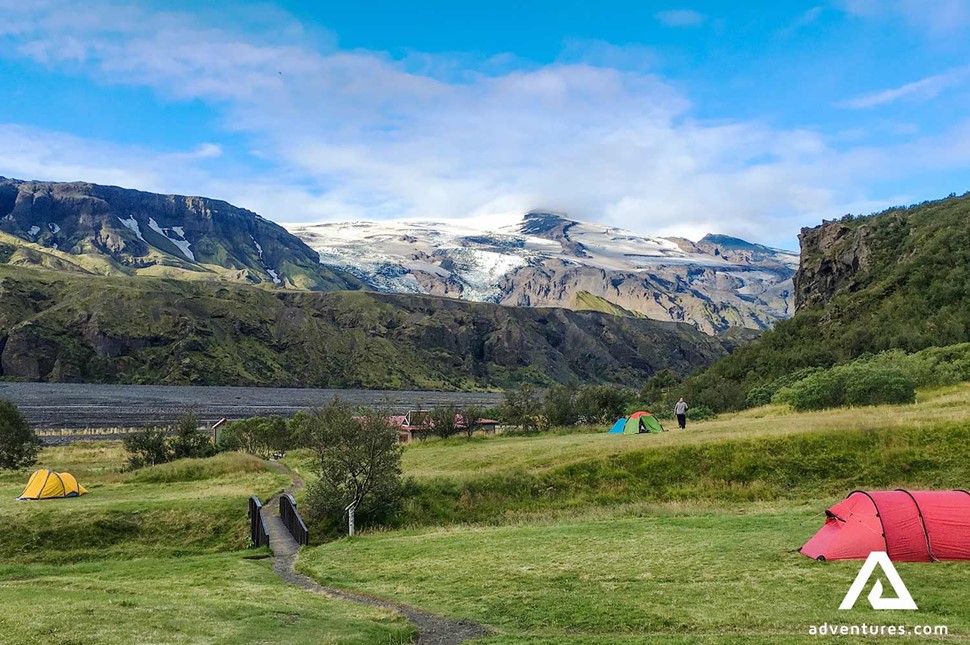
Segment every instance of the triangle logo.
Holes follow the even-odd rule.
[[[914,610],[919,609],[895,568],[886,552],[873,551],[869,555],[852,585],[849,589],[839,608],[841,610],[852,609],[867,583],[871,578],[877,566],[881,569],[896,595],[895,598],[882,598],[883,587],[882,581],[877,579],[867,598],[873,609],[880,610]]]

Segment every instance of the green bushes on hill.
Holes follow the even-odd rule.
[[[787,403],[797,410],[815,410],[836,407],[911,403],[915,402],[915,383],[901,369],[854,363],[814,373],[779,391],[772,400],[776,402]]]
[[[942,385],[970,379],[965,343],[970,342],[970,194],[902,208],[894,208],[877,215],[824,224],[826,231],[811,230],[803,238],[803,254],[797,285],[802,307],[791,320],[782,321],[752,344],[740,348],[711,367],[689,378],[679,390],[690,402],[720,411],[734,410],[765,403],[775,381],[805,369],[830,367],[887,352],[879,362],[901,369],[918,387]]]

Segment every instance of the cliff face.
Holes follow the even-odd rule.
[[[794,277],[795,310],[826,304],[840,290],[852,287],[860,274],[871,268],[872,256],[872,227],[864,224],[852,227],[836,221],[830,221],[816,227],[802,229],[799,238],[801,248],[800,265]]]
[[[0,242],[6,249],[4,263],[82,273],[158,276],[275,285],[314,290],[358,288],[361,284],[349,275],[321,266],[316,253],[281,227],[249,211],[215,199],[148,193],[129,189],[78,182],[64,183],[13,180],[0,177]]]

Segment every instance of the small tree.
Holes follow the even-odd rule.
[[[631,398],[630,394],[618,388],[610,386],[582,386],[577,395],[577,406],[588,423],[604,423],[611,422],[624,415],[628,400]]]
[[[462,421],[463,426],[462,429],[468,438],[472,437],[476,431],[480,429],[480,420],[484,417],[485,413],[483,409],[476,406],[465,406],[458,413]]]
[[[539,430],[542,420],[541,414],[542,406],[538,393],[534,387],[528,384],[524,384],[515,390],[508,390],[505,394],[505,401],[501,408],[501,416],[503,421],[508,424],[518,426],[526,432],[534,432]]]
[[[435,407],[429,415],[433,434],[443,439],[447,438],[456,434],[459,430],[457,419],[459,413],[454,403]]]
[[[171,440],[172,459],[208,457],[215,453],[215,449],[210,440],[209,435],[199,430],[200,423],[197,415],[192,412],[185,412],[170,430],[175,432]]]
[[[303,424],[306,416],[301,417],[299,421],[291,426],[286,420],[279,416],[255,417],[233,422],[227,425],[220,435],[220,448],[229,449],[237,449],[262,458],[269,458],[274,452],[288,450],[294,448],[295,438],[295,431],[302,432],[302,426],[297,424]]]
[[[571,426],[577,424],[579,416],[576,401],[577,389],[572,385],[557,385],[548,389],[545,396],[543,407],[543,415],[550,426],[557,427]]]
[[[171,452],[169,447],[165,430],[157,428],[147,428],[140,431],[128,434],[123,441],[123,445],[128,455],[129,468],[133,470],[147,466],[153,466],[161,463],[165,463],[171,460]]]
[[[400,498],[401,480],[401,448],[398,442],[398,429],[391,425],[388,414],[372,410],[364,411],[357,417],[350,405],[335,398],[330,404],[310,415],[305,426],[308,440],[318,459],[319,482],[308,492],[310,505],[324,514],[332,514],[340,508],[348,514],[348,535],[355,535],[355,516],[365,503],[378,499],[378,508],[368,510],[377,515]]]
[[[30,426],[26,419],[14,404],[5,400],[0,400],[0,469],[17,469],[29,467],[34,464],[41,444],[40,440]]]

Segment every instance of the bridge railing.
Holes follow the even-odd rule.
[[[249,497],[249,510],[248,514],[250,522],[251,536],[251,540],[254,547],[268,546],[270,545],[268,532],[262,504],[256,496]]]
[[[309,539],[308,530],[298,511],[296,502],[291,494],[284,494],[280,496],[279,505],[279,511],[281,519],[284,525],[299,545],[307,545]]]

